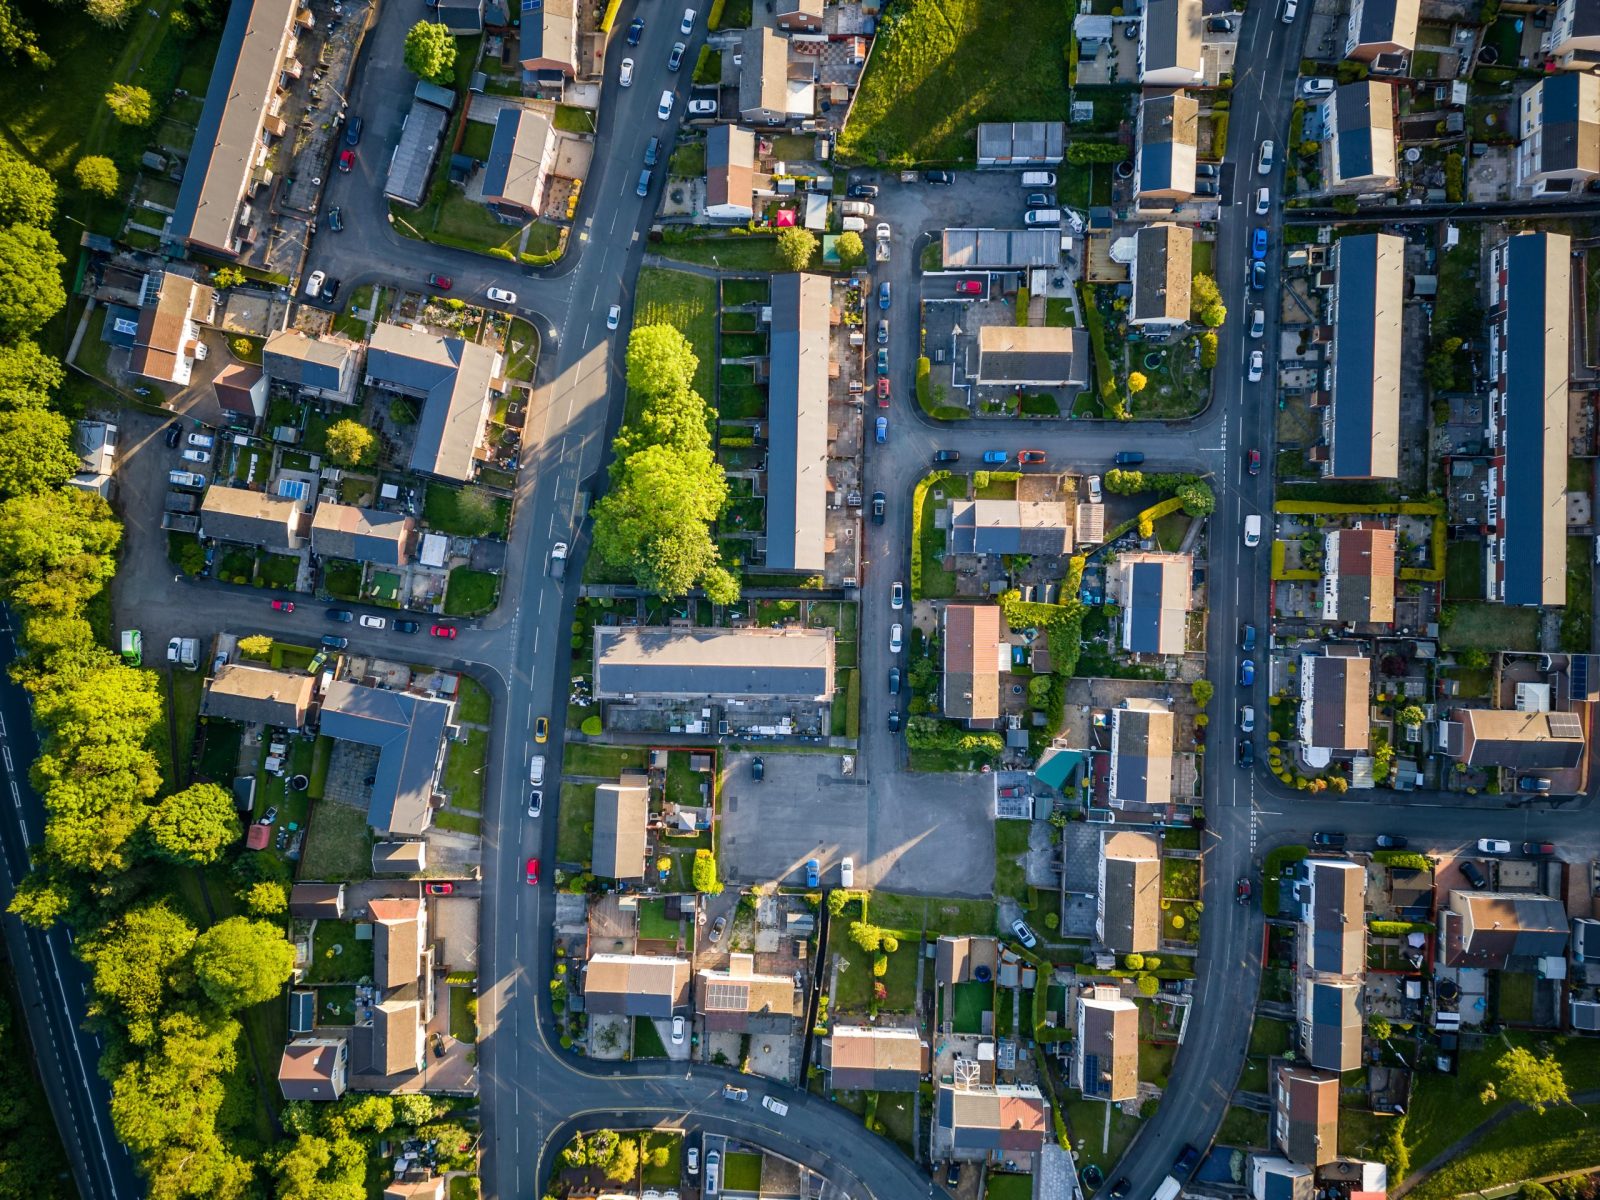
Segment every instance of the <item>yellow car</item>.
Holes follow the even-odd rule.
[[[534,738],[537,743],[543,743],[547,742],[549,725],[546,717],[542,716],[536,719],[534,730]]]

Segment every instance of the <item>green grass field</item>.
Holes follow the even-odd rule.
[[[1066,108],[1066,54],[1073,13],[1070,7],[1033,0],[902,0],[887,7],[837,153],[843,157],[906,165],[918,162],[972,162],[975,157],[975,128],[982,121],[1060,120]]]
[[[557,859],[562,862],[588,864],[592,853],[592,827],[594,814],[596,785],[565,783],[561,789],[558,834]]]
[[[597,777],[614,780],[624,768],[645,768],[646,752],[643,748],[606,746],[576,743],[567,745],[564,752],[563,770],[566,775]]]
[[[724,1191],[737,1191],[755,1193],[759,1191],[761,1177],[762,1155],[758,1153],[730,1153],[725,1156],[723,1187]]]
[[[634,325],[666,324],[678,329],[692,344],[699,361],[695,377],[695,389],[708,404],[715,403],[717,285],[715,280],[685,272],[646,267],[640,272],[634,310]]]
[[[960,934],[993,934],[996,928],[996,905],[991,901],[901,895],[889,892],[875,891],[870,895],[869,908],[871,922],[885,928],[914,933],[926,927],[928,937],[943,933]]]
[[[469,729],[465,742],[451,742],[448,747],[443,777],[444,788],[450,794],[452,806],[476,812],[481,809],[483,790],[483,770],[486,762],[488,734],[480,729]]]
[[[1492,650],[1536,651],[1539,615],[1538,609],[1513,607],[1485,602],[1462,602],[1447,605],[1454,610],[1453,618],[1441,633],[1441,645],[1448,649],[1476,647]]]
[[[996,863],[995,896],[1008,896],[1020,899],[1026,891],[1025,869],[1018,860],[1027,853],[1030,822],[1011,820],[997,820],[994,824]]]
[[[444,609],[446,615],[468,616],[486,613],[493,609],[498,599],[500,582],[499,575],[462,566],[454,568],[450,573],[447,586]]]

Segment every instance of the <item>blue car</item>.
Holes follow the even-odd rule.
[[[885,443],[887,439],[888,425],[888,417],[878,416],[875,422],[875,441],[879,444]]]
[[[982,457],[982,461],[987,464],[1002,464],[1006,462],[1008,458],[1007,452],[996,450],[991,450],[983,453]]]
[[[816,858],[806,860],[805,869],[806,886],[810,888],[818,888],[820,881],[820,863]]]
[[[1251,276],[1251,288],[1258,291],[1264,290],[1266,281],[1266,265],[1264,260],[1258,260],[1252,263]]]
[[[643,18],[634,18],[629,27],[626,40],[628,45],[637,46],[640,42],[645,24]]]
[[[1252,248],[1252,258],[1259,261],[1265,259],[1268,245],[1268,234],[1266,228],[1258,228],[1253,231]]]
[[[1240,662],[1239,673],[1239,686],[1248,687],[1253,686],[1254,674],[1255,670],[1253,660],[1245,659]]]
[[[891,286],[888,281],[884,281],[880,285],[878,296],[878,302],[881,310],[888,310],[891,305]]]
[[[889,353],[887,348],[881,348],[877,351],[876,360],[876,364],[877,374],[881,376],[889,374]]]

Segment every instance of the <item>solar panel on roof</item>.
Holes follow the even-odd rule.
[[[305,481],[296,479],[279,479],[277,487],[277,493],[279,497],[293,500],[297,502],[302,501],[307,493],[307,485]]]
[[[1574,655],[1570,661],[1571,679],[1571,693],[1574,697],[1585,698],[1589,695],[1589,684],[1588,680],[1590,656],[1586,655]]]
[[[748,1008],[749,984],[723,981],[708,983],[706,1005],[707,1011],[743,1011]]]
[[[1553,735],[1565,737],[1581,737],[1581,722],[1575,714],[1567,713],[1549,713],[1547,717],[1549,730]]]

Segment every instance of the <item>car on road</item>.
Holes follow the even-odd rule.
[[[1336,80],[1331,78],[1319,77],[1302,80],[1300,88],[1300,93],[1303,98],[1309,99],[1325,97],[1333,92],[1336,86]]]
[[[875,420],[874,426],[875,436],[875,443],[882,444],[886,442],[888,433],[888,418],[880,415]]]
[[[1253,625],[1247,623],[1242,626],[1241,630],[1240,649],[1246,652],[1254,651],[1256,644],[1256,630]]]
[[[180,427],[175,423],[166,427],[165,438],[165,442],[168,448],[177,448],[180,442],[182,435]]]
[[[1256,476],[1260,474],[1262,460],[1260,450],[1252,449],[1247,453],[1246,462],[1247,473],[1252,476]]]
[[[1018,940],[1023,944],[1025,948],[1032,949],[1037,945],[1037,937],[1031,929],[1020,917],[1011,923],[1011,930]]]
[[[1245,517],[1243,525],[1243,543],[1248,548],[1254,548],[1260,545],[1262,525],[1262,520],[1260,514],[1250,514]]]
[[[362,614],[359,618],[359,625],[363,628],[377,629],[381,630],[387,628],[387,620],[385,617],[368,614]]]
[[[634,60],[630,58],[624,58],[621,63],[619,73],[619,85],[624,88],[631,87],[633,79],[634,67]]]
[[[1275,143],[1269,139],[1262,142],[1258,154],[1257,171],[1258,175],[1265,176],[1269,175],[1273,168],[1275,160]]]
[[[1018,465],[1044,465],[1047,460],[1046,452],[1039,450],[1023,450],[1018,452]]]
[[[350,118],[347,124],[344,139],[347,145],[353,147],[359,145],[364,127],[364,120],[359,114]]]
[[[1253,766],[1254,755],[1253,742],[1248,738],[1241,738],[1237,740],[1236,751],[1236,764],[1242,768],[1249,768]]]
[[[777,1116],[781,1117],[787,1115],[788,1111],[788,1106],[785,1102],[780,1101],[769,1095],[762,1098],[762,1105]]]
[[[669,71],[677,72],[680,68],[687,45],[680,40],[674,44],[669,54],[668,65]]]
[[[435,624],[430,627],[431,636],[438,638],[452,640],[456,638],[458,632],[457,627],[451,625]]]
[[[804,864],[805,886],[809,888],[815,888],[819,886],[820,880],[820,861],[815,858],[809,858]]]
[[[546,761],[544,755],[535,755],[530,758],[529,777],[531,785],[538,786],[544,784]]]
[[[621,310],[620,305],[614,304],[608,309],[607,320],[607,329],[613,331],[617,329],[620,323]]]
[[[1176,1176],[1185,1177],[1195,1169],[1199,1161],[1199,1152],[1194,1146],[1185,1144],[1173,1164],[1171,1173]]]
[[[315,270],[308,278],[304,287],[304,294],[311,299],[315,299],[320,295],[327,277],[325,272],[321,270]]]
[[[1551,791],[1552,782],[1548,777],[1530,776],[1523,776],[1518,779],[1516,787],[1519,792],[1534,793],[1547,793]]]
[[[726,916],[719,916],[713,924],[710,936],[710,940],[714,945],[719,940],[725,930],[727,924],[727,920]]]
[[[888,376],[880,376],[877,381],[876,391],[878,407],[883,408],[889,408],[891,401],[891,385]]]
[[[932,459],[933,463],[937,464],[958,462],[961,456],[959,451],[946,449],[937,451],[933,454]]]
[[[1253,290],[1261,291],[1265,288],[1267,272],[1265,261],[1256,261],[1252,263],[1250,274],[1250,285]]]
[[[542,811],[542,792],[539,788],[530,790],[527,812],[529,817],[535,819],[540,818]]]
[[[1270,210],[1270,189],[1264,187],[1259,189],[1256,194],[1255,212],[1256,216],[1266,216]]]
[[[350,173],[353,169],[355,161],[355,152],[349,148],[340,153],[338,161],[338,168],[341,173]]]
[[[1256,350],[1251,352],[1249,360],[1248,378],[1249,382],[1254,383],[1260,382],[1264,373],[1264,355],[1262,350]]]
[[[1236,882],[1236,901],[1241,904],[1249,904],[1253,890],[1251,882],[1247,877],[1240,877]]]
[[[1264,323],[1265,319],[1264,310],[1256,307],[1253,311],[1249,334],[1252,339],[1260,339],[1264,334]]]
[[[889,369],[889,352],[887,348],[880,348],[877,352],[875,361],[876,363],[876,370],[879,375],[884,375],[888,373]]]
[[[982,456],[982,461],[987,464],[1002,464],[1007,462],[1009,456],[1007,452],[1000,450],[990,450],[984,452]]]
[[[892,667],[889,672],[888,678],[889,690],[889,695],[898,695],[900,691],[901,675],[899,667]]]
[[[653,167],[658,165],[660,151],[662,146],[662,139],[654,136],[649,139],[646,147],[642,164],[647,167]]]
[[[877,491],[873,494],[872,503],[872,514],[874,524],[883,524],[885,519],[886,501],[886,494],[882,491]]]
[[[271,601],[271,608],[275,611],[286,613],[293,613],[296,609],[293,601],[279,599]]]
[[[635,18],[629,25],[626,39],[628,46],[635,46],[639,45],[645,25],[643,18]]]
[[[492,302],[508,305],[514,305],[518,302],[516,293],[495,287],[489,287],[486,293],[488,299]]]
[[[327,619],[340,623],[350,623],[354,621],[354,614],[351,610],[343,609],[328,609],[325,613]]]
[[[677,1015],[672,1018],[671,1033],[671,1040],[673,1045],[681,1045],[685,1039],[685,1020],[683,1016]]]
[[[693,117],[715,117],[718,111],[717,101],[712,99],[690,99],[688,106],[688,116]]]
[[[1145,460],[1144,452],[1130,451],[1123,451],[1116,454],[1113,460],[1115,465],[1122,466],[1137,466],[1143,464]]]
[[[453,280],[449,277],[437,274],[429,274],[427,282],[430,287],[439,291],[450,291],[453,286]]]
[[[200,464],[210,463],[211,457],[210,453],[204,450],[186,449],[181,452],[181,458],[185,461]]]
[[[903,625],[897,622],[891,625],[890,638],[890,653],[899,654],[903,648]]]
[[[526,881],[528,885],[537,885],[539,881],[539,859],[536,857],[531,857],[527,860],[526,867]]]
[[[755,756],[751,762],[751,778],[756,782],[760,782],[764,780],[764,760],[759,756]]]
[[[888,717],[888,729],[891,733],[900,731],[902,720],[902,716],[900,710],[896,709],[889,712]]]
[[[329,211],[327,219],[329,228],[332,232],[342,232],[344,227],[342,216],[342,208],[335,207]]]
[[[1523,856],[1532,857],[1547,857],[1552,856],[1556,853],[1556,849],[1552,842],[1524,841],[1521,848]]]
[[[1282,21],[1286,24],[1292,24],[1297,14],[1298,4],[1298,0],[1284,0],[1284,5],[1282,15]]]
[[[1255,714],[1253,706],[1245,705],[1240,710],[1240,727],[1242,732],[1248,734],[1253,732],[1255,727]]]
[[[890,327],[888,318],[883,318],[878,321],[877,328],[877,341],[878,345],[883,346],[888,343]]]
[[[1458,864],[1458,869],[1462,875],[1466,877],[1473,888],[1479,890],[1487,888],[1488,880],[1476,863],[1469,860],[1461,860]]]
[[[1243,659],[1240,663],[1238,673],[1238,679],[1240,686],[1247,687],[1253,686],[1255,670],[1254,662],[1250,659]]]
[[[984,289],[981,280],[962,280],[955,283],[956,294],[981,295]]]
[[[946,170],[929,170],[924,172],[924,181],[929,184],[943,186],[953,185],[955,178],[954,173]]]
[[[1122,1176],[1112,1183],[1109,1194],[1112,1200],[1123,1200],[1128,1194],[1131,1189],[1131,1182],[1128,1177]]]
[[[884,281],[880,283],[878,291],[878,305],[881,310],[887,311],[891,308],[892,292],[890,281]]]
[[[1262,227],[1258,227],[1253,231],[1251,253],[1254,260],[1263,260],[1266,256],[1268,245],[1268,231]]]
[[[841,887],[848,889],[853,887],[853,857],[846,856],[840,862],[840,883]]]
[[[1383,834],[1376,837],[1376,845],[1382,849],[1405,849],[1408,845],[1408,839],[1402,836]]]
[[[853,199],[865,199],[869,200],[878,198],[880,188],[875,185],[863,183],[850,185],[847,191],[847,197]]]
[[[650,168],[646,168],[641,171],[636,188],[636,194],[640,197],[646,197],[648,196],[653,176],[653,172]]]
[[[902,609],[904,605],[904,585],[902,581],[897,581],[892,584],[890,596],[891,608],[898,611]]]
[[[212,449],[216,443],[214,435],[197,432],[193,432],[187,435],[186,441],[189,446],[204,449]]]
[[[426,884],[425,889],[426,893],[432,895],[451,895],[454,891],[454,884],[450,882],[438,882]]]
[[[693,1174],[697,1174],[699,1170],[699,1147],[689,1147],[685,1154],[685,1160],[688,1173]]]
[[[680,25],[680,33],[685,36],[690,35],[693,30],[695,21],[697,14],[695,9],[691,8],[685,8]]]
[[[1329,831],[1317,831],[1312,834],[1312,845],[1320,848],[1341,849],[1347,844],[1347,837],[1343,832]]]
[[[1103,498],[1102,481],[1100,475],[1090,475],[1086,481],[1090,503],[1102,503]]]
[[[1477,840],[1476,847],[1479,853],[1487,855],[1507,855],[1511,853],[1511,843],[1504,839],[1482,838]]]
[[[879,222],[875,228],[875,239],[881,241],[885,241],[891,238],[892,234],[891,225],[887,222]]]
[[[657,115],[660,120],[666,120],[670,117],[674,103],[673,93],[669,90],[663,90],[659,104]]]
[[[394,630],[399,633],[406,634],[414,634],[420,630],[420,623],[414,620],[405,619],[394,621]]]
[[[534,728],[534,739],[536,743],[544,743],[548,741],[549,725],[548,717],[541,716],[535,719]]]

